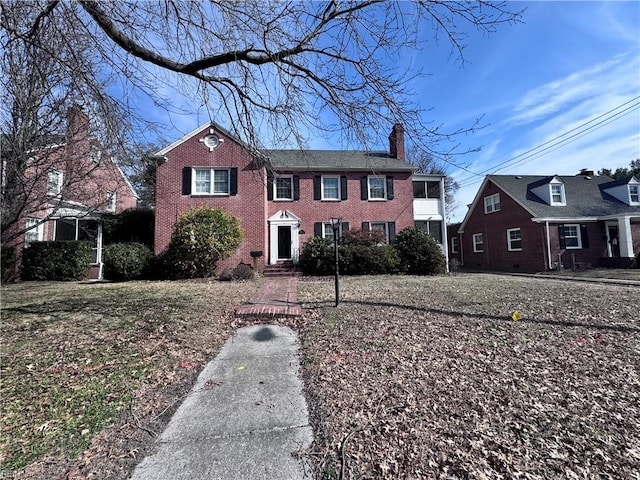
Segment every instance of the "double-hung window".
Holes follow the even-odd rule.
[[[323,176],[321,182],[321,190],[322,188],[321,197],[322,200],[340,200],[340,176]]]
[[[451,240],[451,253],[453,254],[457,254],[458,252],[458,238],[456,237],[452,237]]]
[[[413,198],[423,198],[440,199],[440,181],[433,181],[413,180]]]
[[[493,213],[499,211],[501,207],[500,202],[500,193],[495,194],[484,197],[484,208],[485,214]]]
[[[31,217],[26,218],[25,246],[26,247],[30,246],[34,241],[43,241],[43,224],[40,219]]]
[[[229,195],[230,190],[229,185],[229,169],[195,168],[194,171],[193,195]]]
[[[507,241],[508,251],[522,251],[522,245],[521,228],[514,228],[512,229],[507,229],[506,233],[507,237]]]
[[[278,176],[274,178],[274,200],[293,200],[293,176]]]
[[[368,176],[368,196],[369,200],[386,200],[387,196],[386,185],[386,178],[377,176]]]
[[[116,199],[117,201],[116,195],[117,195],[115,191],[111,191],[107,192],[107,203],[106,210],[109,212],[115,212],[116,210]]]
[[[476,233],[478,234],[473,234],[472,238],[473,246],[473,251],[477,253],[482,252],[484,251],[484,247],[483,234],[481,233]]]
[[[63,172],[56,170],[49,170],[47,178],[47,194],[50,196],[55,196],[60,195],[62,191],[63,181]]]
[[[415,226],[423,231],[432,237],[437,243],[442,244],[442,222],[437,220],[432,220],[430,221],[415,221]]]
[[[566,205],[565,193],[564,184],[550,184],[551,206],[562,206]]]
[[[580,231],[580,226],[576,224],[569,225],[565,224],[564,227],[564,240],[566,249],[578,249],[582,248],[582,245]]]
[[[636,204],[640,203],[640,185],[629,185],[629,189],[630,203],[632,204]]]

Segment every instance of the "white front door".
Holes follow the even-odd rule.
[[[299,256],[299,241],[300,219],[287,210],[279,211],[269,219],[269,232],[270,236],[269,255],[269,264],[273,265],[279,261],[290,260],[297,264]]]

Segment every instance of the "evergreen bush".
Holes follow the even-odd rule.
[[[446,262],[439,244],[428,234],[416,227],[409,227],[402,230],[397,236],[394,245],[398,252],[403,265],[403,269],[407,274],[416,275],[436,275],[446,273]]]
[[[104,273],[105,279],[120,281],[124,281],[141,278],[146,273],[151,261],[152,253],[150,249],[145,245],[138,243],[117,243],[106,246],[103,251]]]
[[[320,237],[312,237],[304,243],[299,261],[299,266],[305,275],[329,275],[334,272],[335,258],[334,246],[332,241],[328,239]]]
[[[26,280],[50,280],[59,281],[82,280],[88,272],[90,266],[92,251],[92,243],[84,241],[48,241],[46,242],[34,242],[28,247],[23,249],[21,267],[21,279]]]

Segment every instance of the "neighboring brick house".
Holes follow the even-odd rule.
[[[2,238],[12,238],[4,246],[17,247],[19,255],[23,246],[28,247],[32,242],[54,240],[88,240],[94,243],[92,262],[88,277],[94,279],[102,278],[102,226],[100,218],[103,213],[116,213],[137,206],[137,194],[122,171],[100,144],[89,132],[89,118],[79,107],[75,106],[68,110],[66,134],[49,140],[46,144],[33,149],[24,172],[24,178],[18,186],[23,199],[18,207],[21,213]],[[11,182],[9,166],[3,160],[3,196],[10,194]]]
[[[448,255],[449,261],[455,260],[458,266],[462,264],[462,250],[460,244],[460,235],[458,231],[461,225],[461,222],[453,224],[447,225],[448,249]]]
[[[586,268],[600,266],[630,266],[634,256],[640,249],[640,181],[634,177],[616,181],[606,176],[593,176],[593,172],[583,171],[578,176],[522,176],[490,175],[485,178],[458,231],[460,241],[463,265],[468,268],[520,272],[534,272],[552,270],[559,268]]]
[[[404,131],[400,125],[394,126],[390,138],[390,152],[270,150],[251,152],[244,143],[213,123],[202,126],[155,154],[160,159],[157,171],[155,252],[160,255],[167,247],[176,221],[181,214],[195,207],[204,206],[222,208],[239,220],[244,232],[244,241],[235,254],[218,265],[218,270],[241,263],[254,264],[259,271],[283,261],[297,262],[304,242],[315,235],[333,238],[330,217],[342,217],[342,230],[378,229],[383,231],[388,240],[393,240],[397,232],[414,224],[414,200],[412,178],[414,167],[404,160]],[[442,176],[433,175],[428,178],[441,183],[441,201],[444,205],[444,189]],[[432,209],[443,225],[445,206]]]

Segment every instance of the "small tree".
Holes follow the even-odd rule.
[[[397,249],[404,264],[406,273],[414,275],[434,275],[441,274],[446,272],[446,263],[440,247],[436,241],[429,235],[423,231],[415,227],[408,227],[401,231],[397,236],[394,244]]]
[[[221,209],[204,207],[198,207],[183,214],[179,219],[174,228],[169,246],[163,258],[163,265],[171,278],[200,278],[214,276],[217,262],[229,256],[236,250],[243,240],[243,232],[237,219]]]

